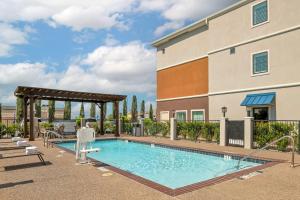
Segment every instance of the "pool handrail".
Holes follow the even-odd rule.
[[[271,143],[266,144],[265,146],[254,151],[244,156],[243,158],[239,159],[238,164],[237,162],[236,168],[239,169],[240,167],[240,163],[245,160],[249,158],[253,155],[257,153],[262,150],[263,150],[276,143],[286,138],[290,139],[292,142],[292,150],[291,167],[293,167],[294,169],[295,165],[294,159],[295,155],[294,157],[295,151],[295,142],[293,137],[288,135],[284,136],[271,142]]]

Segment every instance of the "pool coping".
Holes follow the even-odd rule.
[[[253,156],[248,159],[252,160],[251,162],[261,161],[266,162],[258,166],[253,167],[214,178],[207,180],[184,186],[179,188],[173,189],[131,173],[89,157],[88,158],[93,162],[95,167],[103,167],[133,180],[137,182],[159,191],[170,196],[176,196],[191,192],[202,188],[220,183],[229,180],[243,176],[275,165],[286,161],[284,160],[274,159],[259,157],[253,157]],[[236,158],[246,156],[244,155],[227,152],[215,151],[205,149],[188,147],[161,143],[136,140],[132,139],[120,138],[111,137],[113,138],[99,138],[95,141],[104,140],[120,140],[145,144],[151,145],[152,144],[157,145],[161,147],[170,148],[179,150],[204,154],[215,155],[219,156],[224,155],[232,156]],[[62,142],[52,142],[54,146],[65,151],[75,155],[75,152],[66,148],[56,145]],[[69,141],[64,141],[64,143],[73,142],[77,140],[67,140]]]

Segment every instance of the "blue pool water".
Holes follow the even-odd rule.
[[[128,142],[121,140],[100,140],[95,142],[92,146],[101,148],[100,152],[90,153],[89,157],[129,172],[173,189],[214,178],[219,176],[238,171],[235,167],[237,163],[237,160],[231,159],[226,156],[222,156],[207,155],[199,153],[190,152],[174,149],[155,146],[156,147],[151,147],[151,145],[132,142]],[[257,166],[259,163],[245,161],[241,163],[241,169]],[[70,142],[58,144],[60,146],[74,151],[74,143]]]

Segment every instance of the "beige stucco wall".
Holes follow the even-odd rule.
[[[188,61],[194,60],[207,55],[208,49],[208,39],[207,27],[203,27],[196,30],[185,34],[160,46],[157,50],[157,69],[176,65],[181,64]],[[162,53],[162,49],[165,49],[165,54]]]
[[[231,55],[228,50],[209,55],[209,93],[222,92],[222,91],[235,90],[284,84],[300,82],[300,28],[298,30],[263,40],[237,47],[236,48],[236,53]],[[252,76],[252,53],[263,51],[268,49],[269,53],[269,59],[270,73],[266,75]]]
[[[252,28],[252,5],[262,1],[263,0],[257,0],[225,14],[219,17],[213,19],[209,21],[209,51],[212,51],[241,42],[265,35],[272,33],[295,26],[300,25],[300,14],[299,10],[300,6],[300,0],[269,0],[269,22],[260,26]]]
[[[226,115],[229,119],[238,120],[242,119],[247,116],[246,107],[240,105],[242,101],[243,101],[247,94],[253,94],[271,92],[276,92],[275,109],[273,106],[272,109],[273,109],[271,114],[273,119],[282,120],[295,120],[300,119],[300,87],[290,87],[292,88],[287,88],[268,90],[255,91],[230,94],[223,95],[209,96],[209,113],[210,119],[219,119],[222,117],[221,108],[223,106],[225,106],[229,109]]]

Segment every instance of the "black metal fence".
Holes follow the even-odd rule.
[[[244,120],[228,120],[228,121],[226,124],[226,130],[228,134],[226,143],[231,146],[244,146]]]
[[[300,121],[296,120],[255,120],[253,124],[253,146],[256,147],[260,148],[273,141],[287,135],[292,136],[294,139],[298,150],[300,150],[300,137],[299,133],[300,129]],[[281,151],[285,151],[289,149],[291,146],[291,141],[287,139],[284,139],[275,144],[275,145],[271,147]]]

